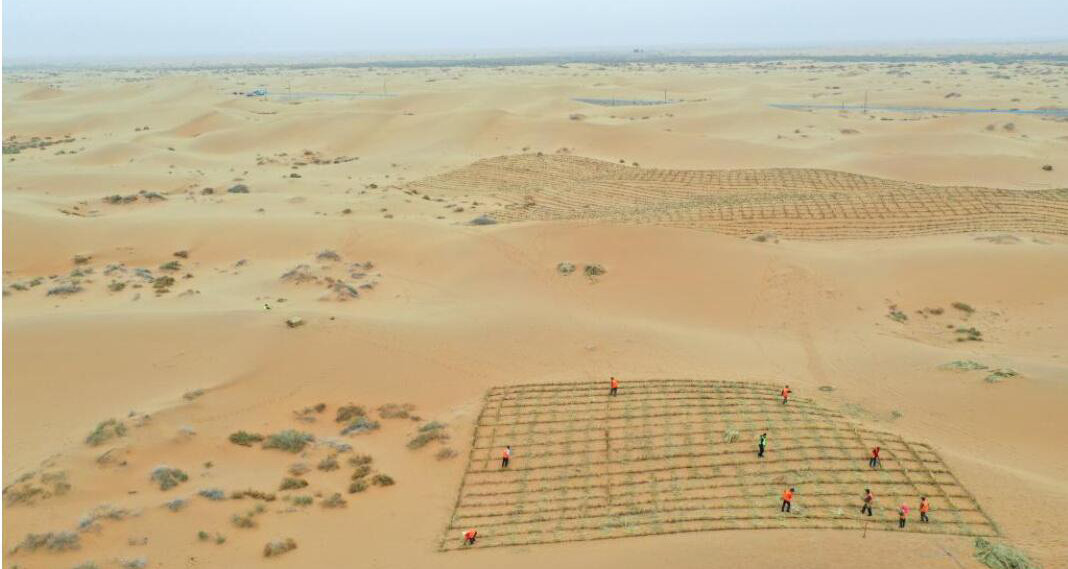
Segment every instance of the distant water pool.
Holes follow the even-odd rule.
[[[959,107],[894,106],[864,105],[803,104],[771,103],[769,107],[791,110],[824,110],[881,111],[911,113],[974,113],[1060,116],[1068,117],[1068,108],[1013,109],[983,108]]]

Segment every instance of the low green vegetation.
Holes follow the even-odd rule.
[[[310,443],[314,441],[314,436],[309,433],[299,431],[291,429],[288,429],[269,436],[263,443],[263,448],[270,449],[277,449],[293,453],[301,452]]]
[[[188,475],[183,471],[177,468],[173,468],[163,465],[155,468],[150,475],[150,479],[159,485],[161,490],[168,490],[188,480]]]
[[[260,442],[264,440],[264,436],[254,433],[250,433],[243,430],[233,433],[229,437],[229,442],[242,446],[252,446],[252,444]]]
[[[116,419],[108,419],[98,424],[94,430],[87,436],[85,443],[91,446],[97,446],[112,439],[124,436],[127,432],[127,428],[123,422]]]

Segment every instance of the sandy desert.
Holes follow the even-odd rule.
[[[960,112],[937,109],[1068,109],[1068,68],[1062,60],[552,64],[492,66],[227,66],[196,68],[6,69],[3,80],[3,542],[5,567],[462,567],[978,567],[976,536],[1017,548],[1048,569],[1068,566],[1068,292],[1068,115]],[[932,523],[897,528],[897,506],[932,500]],[[865,486],[876,491],[875,517],[858,513]],[[780,512],[780,493],[797,487],[793,513]],[[882,469],[867,468],[872,445],[885,447]],[[769,432],[768,461],[756,459],[756,438]],[[514,448],[508,471],[497,464],[505,444]],[[925,112],[878,110],[879,105],[929,107]],[[461,543],[468,527],[480,529],[476,545]],[[622,382],[618,398],[607,395],[611,375]],[[783,407],[778,391],[788,383],[792,401]],[[813,109],[780,108],[774,104],[828,105]]]

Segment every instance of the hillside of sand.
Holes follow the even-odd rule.
[[[4,559],[20,567],[255,566],[489,567],[599,564],[641,568],[652,564],[829,567],[866,553],[872,567],[975,567],[972,535],[992,535],[1053,568],[1067,555],[1064,477],[1068,459],[1054,435],[1064,430],[1068,261],[1063,202],[1068,180],[1068,122],[1039,115],[798,111],[768,107],[770,103],[879,101],[901,105],[1039,108],[1061,105],[1066,70],[1050,64],[657,65],[475,68],[22,72],[4,76],[3,238]],[[571,416],[519,415],[513,474],[498,478],[473,452],[496,453],[485,405],[526,384],[600,385],[612,374],[622,379],[624,414],[656,414],[626,391],[654,380],[736,382],[749,386],[790,385],[802,405],[939,458],[952,505],[932,499],[936,523],[959,511],[969,525],[990,522],[996,531],[927,532],[914,517],[907,532],[894,532],[895,478],[879,479],[879,530],[866,532],[857,512],[865,478],[813,482],[818,452],[797,449],[790,430],[772,431],[772,452],[789,452],[790,475],[744,497],[763,525],[625,537],[629,526],[550,525],[531,518],[557,507],[558,487],[531,481],[525,511],[506,510],[515,545],[456,552],[456,524],[466,519],[465,478],[513,487],[538,457],[539,432]],[[687,422],[725,444],[726,428],[744,436],[725,452],[744,455],[766,415]],[[692,433],[670,430],[653,451],[666,468],[727,468],[679,457]],[[797,484],[797,521],[777,529],[779,484]],[[667,89],[672,105],[598,107],[572,98],[656,99]],[[666,496],[690,490],[668,475],[639,480],[617,471],[619,484],[657,484]],[[817,468],[867,466],[859,443],[832,448],[861,455]],[[885,477],[916,467],[888,455]],[[807,216],[815,198],[826,199],[829,215]],[[277,97],[235,96],[262,85]],[[501,541],[486,520],[484,546]],[[485,214],[497,224],[470,225]]]

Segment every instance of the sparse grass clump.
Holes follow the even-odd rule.
[[[164,506],[168,509],[173,512],[177,512],[184,508],[188,504],[188,500],[181,498],[176,499],[172,500],[165,503]]]
[[[738,441],[740,437],[740,432],[736,429],[728,429],[724,432],[723,439],[725,443],[733,443]]]
[[[279,491],[283,491],[303,488],[308,486],[308,482],[304,479],[291,477],[285,477],[279,487]]]
[[[313,502],[313,497],[308,495],[301,496],[297,496],[293,497],[291,501],[294,505],[301,506],[310,506]]]
[[[352,480],[357,480],[367,477],[371,472],[371,467],[368,465],[362,465],[356,467],[351,477]]]
[[[908,320],[908,316],[902,311],[898,310],[896,306],[891,306],[887,315],[888,318],[896,322],[903,323]]]
[[[572,274],[576,269],[575,264],[568,262],[561,262],[557,265],[556,269],[559,274],[566,276]]]
[[[226,537],[221,534],[217,532],[213,536],[206,531],[200,530],[197,535],[200,541],[213,541],[218,545],[225,543]]]
[[[274,501],[276,498],[275,494],[251,489],[244,490],[231,492],[230,498],[235,500],[247,497],[268,502]]]
[[[973,327],[968,328],[958,327],[955,331],[958,335],[956,339],[958,342],[971,341],[982,341],[982,332]]]
[[[158,293],[164,293],[169,291],[169,288],[175,284],[175,279],[167,274],[156,278],[152,281],[153,287]]]
[[[67,296],[81,292],[84,290],[80,285],[73,283],[53,287],[47,291],[47,296]]]
[[[349,404],[340,407],[337,409],[335,421],[338,423],[348,422],[358,417],[365,416],[367,411],[361,406],[353,404]]]
[[[384,474],[377,474],[370,479],[373,485],[380,486],[391,486],[395,484],[394,478]]]
[[[176,260],[173,260],[160,265],[160,270],[167,271],[177,271],[181,270],[182,266],[180,262]]]
[[[606,274],[606,269],[602,265],[596,264],[586,264],[583,269],[584,275],[590,278],[594,278]]]
[[[213,501],[220,501],[226,499],[225,493],[223,490],[216,488],[210,489],[202,489],[197,493],[201,496]]]
[[[350,466],[357,467],[362,466],[369,465],[373,462],[373,458],[369,455],[356,455],[349,457],[347,461]]]
[[[154,468],[150,476],[151,480],[159,484],[161,490],[165,491],[187,481],[189,476],[183,471],[177,468],[173,468],[163,465]]]
[[[951,306],[955,309],[965,313],[970,314],[976,310],[972,306],[966,303],[962,302],[954,302]]]
[[[410,440],[407,444],[408,448],[413,450],[421,448],[433,441],[444,441],[449,439],[448,433],[444,430],[446,425],[440,422],[432,421],[421,426],[417,435]]]
[[[368,483],[362,479],[351,482],[348,488],[348,493],[352,494],[362,492],[368,489]]]
[[[278,449],[293,453],[301,452],[310,443],[314,441],[314,436],[309,433],[299,431],[291,429],[288,429],[269,436],[263,444],[263,448],[272,449]]]
[[[286,539],[273,541],[266,544],[264,550],[264,556],[269,557],[284,554],[297,548],[297,544],[293,538],[287,538]]]
[[[978,561],[993,569],[1040,569],[1039,565],[1035,563],[1024,553],[1008,545],[993,543],[981,537],[977,537],[975,541],[975,556]]]
[[[336,455],[330,455],[322,459],[317,466],[317,469],[323,471],[332,471],[341,468],[337,460]]]
[[[1019,375],[1017,371],[1007,368],[1003,368],[992,371],[989,375],[986,376],[985,381],[991,383],[998,383],[1017,376]]]
[[[391,403],[380,406],[378,410],[381,417],[386,419],[403,418],[410,418],[415,406],[411,404],[397,404]]]
[[[985,365],[973,360],[955,360],[942,365],[940,369],[951,370],[967,371],[984,370],[989,368]]]
[[[364,416],[358,416],[340,431],[340,435],[358,434],[370,432],[380,428],[380,423]]]
[[[67,531],[62,532],[49,532],[41,534],[29,533],[19,544],[14,547],[13,552],[24,550],[32,552],[37,550],[43,548],[49,551],[58,552],[80,549],[80,539],[78,533]]]
[[[453,458],[457,456],[457,452],[453,449],[448,447],[442,447],[435,455],[436,460],[447,460]]]
[[[321,503],[324,508],[337,508],[344,507],[348,504],[342,497],[340,493],[335,493],[330,496],[322,501]]]
[[[243,430],[233,433],[229,437],[229,442],[242,446],[252,446],[253,443],[263,442],[264,438],[262,435],[254,433],[249,433]]]
[[[249,529],[257,527],[253,512],[249,512],[245,514],[234,514],[231,518],[231,523],[236,527],[244,529]]]
[[[120,564],[125,569],[145,569],[148,564],[147,558],[143,557],[137,557],[139,558],[126,559],[122,560]]]
[[[127,428],[123,422],[116,419],[108,419],[98,424],[94,430],[85,438],[85,443],[90,446],[97,446],[109,440],[123,436],[127,433]]]

